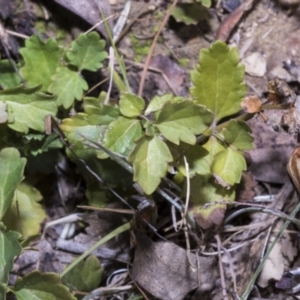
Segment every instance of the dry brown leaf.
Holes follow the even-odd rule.
[[[246,97],[245,98],[241,103],[241,107],[245,112],[250,113],[255,113],[260,112],[262,103],[259,97],[255,95],[251,95]]]
[[[268,82],[268,91],[269,93],[268,98],[268,102],[271,102],[285,104],[290,104],[294,103],[296,99],[296,95],[295,93],[285,81],[279,78],[275,78],[274,80]]]
[[[280,240],[276,243],[266,261],[261,272],[257,282],[258,285],[263,288],[267,287],[271,281],[278,281],[282,276],[283,272],[289,268],[291,264],[294,260],[298,252],[296,247],[293,243],[289,234],[290,233],[285,232]],[[277,232],[283,225],[283,221],[279,221],[276,225],[275,230],[273,234],[268,243],[268,248],[274,240],[275,236]]]
[[[179,300],[184,298],[187,293],[200,286],[209,284],[212,289],[217,276],[217,268],[215,264],[215,259],[210,257],[198,257],[194,254],[190,254],[191,263],[195,266],[198,266],[198,271],[192,268],[188,260],[186,251],[178,246],[170,242],[154,242],[144,234],[140,232],[136,232],[136,237],[137,243],[132,271],[132,277],[140,286],[159,299],[168,300]]]

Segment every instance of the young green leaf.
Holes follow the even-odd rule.
[[[64,147],[61,141],[56,134],[52,134],[48,136],[45,136],[45,134],[31,133],[23,136],[23,138],[24,144],[23,149],[25,156],[33,155],[34,156],[46,152],[51,149],[56,149]]]
[[[166,175],[168,164],[170,162],[173,160],[172,156],[166,144],[157,136],[147,137],[149,136],[143,136],[137,141],[135,147],[129,156],[128,159],[129,162],[133,163],[134,173],[134,181],[138,182],[144,190],[147,195],[152,194],[156,189],[160,183],[162,177]]]
[[[101,62],[107,57],[107,53],[104,51],[105,45],[105,41],[100,38],[97,32],[94,31],[87,34],[81,33],[77,38],[72,44],[71,50],[66,53],[67,58],[71,65],[77,66],[79,71],[86,70],[92,71],[96,71],[103,66]]]
[[[121,95],[119,104],[121,113],[126,117],[136,117],[142,114],[142,112],[145,106],[145,104],[144,100],[140,97],[139,97],[134,94],[127,92],[123,92]]]
[[[199,145],[193,145],[188,151],[185,155],[186,158],[189,165],[189,176],[192,177],[196,174],[200,174],[205,175],[210,173],[210,166],[207,161],[203,158],[208,155],[208,151],[206,149]],[[183,158],[182,158],[180,162],[179,169],[180,172],[186,176],[186,170]]]
[[[237,149],[242,150],[251,150],[253,147],[253,138],[251,135],[251,130],[247,123],[243,121],[239,121],[235,119],[231,120],[226,128],[224,128],[223,132],[225,140],[228,144],[235,146]]]
[[[192,71],[191,75],[194,86],[191,89],[191,93],[196,99],[197,103],[204,105],[215,114],[215,122],[217,122],[223,118],[237,113],[240,109],[240,104],[246,93],[246,86],[243,82],[244,74],[244,66],[239,64],[239,55],[236,47],[230,49],[223,41],[217,41],[208,49],[201,49],[199,57],[199,64],[196,71]]]
[[[204,205],[208,203],[213,203],[217,201],[226,200],[224,201],[230,200],[234,200],[235,193],[233,189],[228,189],[216,183],[214,178],[210,175],[197,175],[190,179],[191,197],[191,206],[197,206],[199,210],[199,208]],[[182,192],[185,193],[185,191]]]
[[[80,74],[66,67],[62,67],[57,69],[57,73],[52,77],[53,81],[49,87],[48,92],[52,93],[57,96],[56,102],[58,106],[62,105],[66,109],[70,108],[73,104],[75,100],[81,100],[83,96],[83,91],[88,89],[87,82],[82,78]]]
[[[88,115],[84,113],[78,113],[77,115],[71,118],[64,119],[60,125],[61,130],[65,133],[67,138],[70,142],[74,143],[73,149],[76,153],[78,146],[81,151],[82,149],[82,144],[85,140],[84,136],[85,137],[97,143],[102,142],[103,135],[108,126],[104,125],[99,125],[91,124],[90,120]]]
[[[103,270],[99,261],[96,256],[89,256],[85,261],[81,261],[70,271],[62,278],[62,283],[64,284],[72,290],[84,292],[89,292],[97,288],[102,280]]]
[[[184,98],[182,97],[173,97],[173,95],[171,94],[167,94],[160,96],[156,96],[152,99],[148,105],[146,110],[145,111],[145,115],[147,115],[153,112],[155,112],[161,109],[167,101],[169,101],[173,103],[178,102],[184,100]]]
[[[178,3],[172,12],[172,16],[174,17],[177,22],[182,22],[187,25],[191,25],[192,24],[196,25],[200,20],[203,20],[208,18],[208,13],[207,11],[201,4],[197,3]]]
[[[135,119],[128,119],[123,117],[119,117],[119,118],[109,124],[108,128],[105,134],[103,142],[105,147],[109,148],[111,151],[116,152],[123,155],[128,156],[129,152],[134,148],[134,141],[141,137],[142,133],[142,127],[140,121]]]
[[[0,192],[0,220],[1,220],[10,206],[12,202],[14,195],[15,190],[23,177],[24,168],[26,163],[26,159],[20,157],[20,153],[14,148],[6,148],[1,150],[0,155]]]
[[[31,186],[25,183],[20,183],[17,188],[15,192],[15,196],[12,204],[6,213],[3,219],[4,224],[6,225],[8,229],[16,231],[20,231],[20,228],[23,236],[26,237],[32,236],[38,234],[40,230],[40,225],[46,217],[45,211],[42,207],[38,202],[43,198],[40,192]],[[18,220],[18,222],[15,221]]]
[[[12,88],[18,86],[20,83],[21,85],[21,80],[12,66],[12,65],[9,60],[8,60],[5,59],[0,61],[0,85],[1,85],[3,89]]]
[[[51,77],[56,73],[56,69],[60,66],[60,60],[63,50],[58,46],[57,42],[53,39],[49,39],[44,43],[36,34],[25,40],[25,47],[20,49],[20,52],[23,57],[25,62],[25,66],[20,69],[20,73],[27,82],[29,86],[42,85],[42,91],[47,91],[50,84],[52,82]]]
[[[85,195],[88,201],[88,203],[90,206],[99,207],[105,207],[111,203],[111,198],[108,192],[102,189],[99,189],[99,184],[100,183],[96,182],[92,184],[88,184],[85,193]]]
[[[211,0],[196,0],[197,2],[201,2],[203,6],[208,7],[208,8],[211,7]]]
[[[221,151],[225,150],[225,147],[219,143],[219,141],[213,136],[211,136],[208,140],[202,147],[208,151],[208,155],[205,156],[201,162],[200,162],[203,167],[210,172],[211,172],[211,166],[217,153],[221,152]]]
[[[242,175],[242,171],[246,170],[246,162],[244,156],[238,152],[229,147],[224,150],[217,153],[214,159],[212,166],[212,172],[214,177],[215,177],[219,184],[225,187],[230,187],[236,183],[239,183]]]
[[[9,231],[4,232],[1,228],[0,231],[0,250],[1,248],[0,255],[0,282],[3,283],[7,283],[9,275],[9,273],[12,269],[15,256],[17,256],[21,254],[22,250],[22,248],[18,240],[21,236],[22,235],[17,232]]]
[[[155,125],[163,135],[166,139],[178,145],[180,140],[181,141],[192,145],[196,143],[196,139],[195,135],[202,133],[206,129],[212,120],[213,116],[205,107],[198,105],[192,104],[194,103],[188,100],[183,101],[174,103],[166,102],[162,109],[157,121]]]
[[[118,118],[120,115],[120,111],[118,106],[116,105],[105,105],[95,98],[84,98],[84,111],[88,116],[88,117],[90,124],[99,125],[107,125]]]
[[[40,300],[77,300],[70,292],[68,288],[60,283],[60,276],[55,273],[41,273],[37,271],[33,271],[22,278],[17,280],[15,286],[11,289],[14,294],[18,300],[33,300],[31,299]]]
[[[44,133],[44,122],[45,116],[50,114],[55,116],[57,112],[57,107],[54,101],[53,97],[45,94],[36,92],[40,87],[30,88],[24,88],[24,86],[20,86],[16,88],[0,91],[0,101],[7,103],[8,121],[8,126],[14,130],[25,133],[28,133],[29,129],[33,129]]]

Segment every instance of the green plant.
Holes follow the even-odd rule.
[[[26,160],[20,154],[34,161],[40,156],[51,152],[51,160],[59,158],[59,149],[67,145],[66,141],[61,142],[56,135],[46,136],[43,122],[50,115],[57,118],[75,109],[75,100],[81,101],[83,110],[68,118],[62,118],[59,127],[72,147],[66,151],[70,158],[75,161],[87,184],[87,196],[91,205],[105,206],[111,199],[110,189],[117,189],[124,194],[132,193],[134,180],[138,184],[147,196],[157,191],[174,204],[171,198],[164,190],[166,176],[171,169],[176,169],[177,173],[174,179],[183,189],[183,198],[187,189],[186,182],[190,182],[190,201],[189,212],[191,223],[203,227],[214,223],[219,224],[222,220],[214,213],[226,210],[224,201],[233,201],[235,186],[240,181],[242,172],[247,167],[242,152],[252,148],[252,139],[250,129],[243,120],[246,116],[238,116],[241,102],[246,93],[246,87],[243,82],[244,67],[240,65],[236,48],[229,48],[225,43],[218,41],[209,48],[200,51],[199,64],[192,74],[193,86],[190,91],[192,97],[175,97],[170,94],[155,97],[148,103],[142,98],[128,91],[122,91],[118,105],[107,103],[107,95],[103,92],[97,97],[84,97],[84,92],[90,87],[82,75],[83,70],[94,72],[102,68],[102,62],[107,55],[104,49],[104,43],[94,31],[86,35],[81,34],[72,44],[70,49],[59,46],[53,38],[43,43],[36,35],[29,38],[20,52],[24,59],[24,66],[19,70],[27,85],[15,85],[21,82],[5,60],[0,61],[0,69],[6,67],[5,76],[0,76],[0,83],[4,89],[0,94],[0,116],[2,137],[0,159],[7,170],[0,172],[1,181],[0,216],[6,227],[5,216],[12,207],[14,195],[22,202],[28,199],[35,203],[35,210],[38,215],[40,208],[36,202],[40,199],[39,194],[22,181]],[[70,292],[60,283],[57,275],[35,272],[27,275],[12,287],[7,286],[8,275],[12,268],[14,256],[21,254],[20,234],[7,228],[1,223],[0,242],[1,248],[6,250],[0,255],[0,264],[2,269],[0,293],[5,300],[5,292],[12,291],[18,299],[23,299],[23,293],[40,293],[39,300],[52,290],[56,290],[55,298],[74,299]],[[91,261],[81,262],[89,268]],[[126,224],[122,230],[128,230],[130,224]],[[49,286],[48,290],[44,289],[46,281]],[[183,210],[181,206],[175,203],[178,209]],[[26,234],[37,234],[37,230]],[[97,283],[88,284],[89,288]],[[92,176],[91,171],[99,177]],[[69,286],[75,287],[73,281]],[[14,251],[10,251],[12,243]],[[36,225],[41,221],[37,218]]]
[[[1,180],[0,217],[1,222],[0,237],[1,252],[0,257],[1,272],[0,287],[0,299],[5,299],[6,292],[13,292],[18,299],[32,299],[33,294],[39,299],[45,299],[50,296],[54,299],[76,299],[65,286],[60,283],[59,274],[34,272],[27,275],[16,283],[14,287],[7,286],[9,272],[12,270],[14,257],[22,253],[21,241],[35,235],[40,231],[40,224],[45,217],[45,213],[37,202],[42,199],[40,193],[23,180],[24,169],[27,160],[20,157],[20,153],[28,158],[29,166],[40,165],[40,169],[47,172],[47,163],[53,164],[59,157],[58,149],[63,145],[56,135],[45,136],[45,116],[56,116],[58,112],[58,106],[69,109],[74,106],[75,100],[81,100],[84,90],[88,89],[88,85],[81,75],[82,70],[95,71],[102,67],[102,62],[107,54],[103,51],[105,43],[96,32],[85,35],[81,35],[74,41],[69,49],[61,48],[53,38],[44,42],[34,35],[26,41],[25,47],[20,50],[25,63],[20,72],[28,86],[18,85],[22,82],[7,60],[0,60],[0,83],[4,90],[0,91],[1,121],[1,149],[0,156],[1,170],[0,174]],[[93,282],[86,282],[92,290],[98,285]],[[18,228],[20,217],[22,225],[21,229]],[[24,237],[16,231],[12,231],[20,229]]]
[[[94,150],[94,155],[101,159],[107,158],[109,154],[103,152],[103,147],[116,154],[133,167],[133,180],[139,184],[147,195],[154,193],[167,173],[170,167],[177,168],[182,175],[187,175],[182,157],[186,157],[189,164],[189,177],[191,181],[191,213],[197,219],[210,219],[212,211],[218,208],[225,209],[223,204],[211,205],[204,208],[203,205],[221,200],[234,200],[234,185],[240,181],[242,172],[247,167],[242,152],[251,148],[253,140],[248,125],[239,117],[228,119],[238,113],[240,109],[240,103],[246,92],[246,88],[243,82],[244,68],[240,64],[236,48],[229,49],[223,42],[216,42],[211,48],[200,52],[200,63],[196,70],[192,72],[192,79],[194,86],[191,90],[192,98],[175,97],[171,95],[156,96],[147,104],[143,99],[131,93],[122,92],[118,106],[105,105],[97,99],[84,99],[84,112],[74,117],[63,120],[60,126],[65,133],[68,140],[73,143],[73,151],[80,157],[86,159],[84,151],[88,151],[87,140],[103,146],[98,150]],[[98,119],[97,124],[92,124],[92,120]],[[111,119],[107,121],[109,110]],[[222,220],[210,220],[218,223]]]

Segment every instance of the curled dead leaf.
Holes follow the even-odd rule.
[[[205,287],[205,291],[213,289],[218,275],[215,258],[211,257],[203,257],[190,253],[190,262],[187,256],[186,250],[170,242],[154,242],[146,235],[140,231],[135,231],[135,234],[137,243],[135,251],[135,256],[132,271],[132,278],[143,288],[158,299],[169,300],[182,300],[189,292],[198,287]],[[192,268],[191,263],[199,269]]]
[[[243,101],[241,103],[241,108],[247,113],[257,113],[261,111],[261,104],[262,106],[261,100],[258,96],[254,95],[250,95],[250,96],[245,97]]]
[[[295,93],[285,81],[281,79],[276,77],[276,78],[268,82],[268,91],[269,93],[268,98],[268,102],[283,104],[283,105],[290,104],[294,103],[296,99],[296,95]]]
[[[288,172],[292,180],[292,181],[296,188],[299,194],[300,192],[300,147],[297,147],[292,154],[289,160],[287,167]]]

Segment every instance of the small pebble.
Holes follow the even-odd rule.
[[[245,65],[246,73],[252,76],[258,77],[262,77],[265,75],[266,71],[266,60],[263,55],[258,52],[254,52],[246,57],[243,61],[243,62]]]
[[[241,2],[240,0],[223,0],[222,2],[222,6],[226,11],[231,12],[239,6],[240,6]]]

